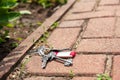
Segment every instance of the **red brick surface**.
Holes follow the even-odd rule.
[[[117,54],[120,54],[120,17],[120,0],[102,0],[99,2],[101,3],[96,6],[96,10],[93,10],[98,0],[77,0],[75,4],[71,9],[66,16],[63,16],[64,18],[63,20],[57,28],[52,32],[47,41],[49,45],[55,48],[60,49],[73,47],[73,46],[76,42],[77,41],[79,36],[80,36],[81,26],[84,22],[84,19],[89,19],[85,33],[83,34],[81,39],[77,47],[76,51],[83,54],[77,54],[73,60],[73,65],[69,67],[65,67],[64,64],[61,63],[55,60],[48,63],[46,69],[42,69],[41,66],[42,62],[41,61],[41,57],[39,56],[32,56],[29,62],[25,65],[26,67],[27,72],[38,76],[45,76],[43,77],[36,77],[32,75],[32,77],[26,78],[23,80],[43,80],[41,79],[48,80],[53,80],[51,79],[58,80],[66,80],[66,78],[64,77],[45,77],[48,76],[70,76],[71,71],[75,74],[74,78],[71,80],[94,80],[97,78],[95,77],[89,77],[97,74],[101,74],[105,72],[112,72],[112,80],[119,80],[120,78],[120,55]],[[11,69],[11,68],[24,54],[33,44],[33,40],[37,41],[44,32],[46,30],[56,21],[60,18],[58,17],[61,16],[70,8],[75,1],[76,0],[68,0],[68,5],[63,5],[60,9],[60,10],[55,12],[55,14],[46,20],[42,25],[44,27],[40,27],[31,35],[23,42],[13,51],[7,56],[9,58],[2,59],[4,60],[0,62],[0,77]],[[105,53],[109,53],[113,55],[113,60],[110,56],[110,59]],[[110,62],[110,68],[108,65]],[[102,53],[103,54],[98,54],[98,53]]]
[[[116,12],[116,16],[120,16],[120,7],[119,7]]]
[[[116,18],[115,16],[120,16],[120,6],[116,4],[120,3],[119,2],[119,0],[101,0],[100,3],[96,9],[98,11],[92,11],[92,10],[94,7],[96,0],[81,0],[77,2],[76,3],[71,9],[68,14],[64,17],[63,21],[60,23],[59,27],[54,30],[50,36],[47,41],[49,45],[54,46],[52,47],[60,49],[63,48],[69,48],[73,46],[78,38],[80,30],[81,30],[81,26],[84,22],[84,19],[90,19],[88,22],[88,24],[85,32],[82,37],[82,39],[78,45],[76,51],[79,52],[83,52],[83,54],[77,54],[75,58],[73,60],[73,65],[69,67],[65,67],[62,63],[60,63],[57,61],[52,61],[48,63],[46,69],[41,69],[41,57],[39,56],[32,56],[31,60],[26,64],[26,68],[28,72],[28,73],[46,76],[69,76],[71,71],[75,74],[75,77],[71,80],[95,80],[96,78],[97,77],[92,77],[78,76],[81,75],[94,75],[104,73],[106,70],[107,71],[108,66],[106,64],[107,56],[105,55],[103,54],[108,53],[112,53],[115,54],[115,53],[119,54],[120,52],[120,39],[114,37],[120,37],[120,31],[119,24],[120,26],[120,21],[119,17]],[[120,63],[120,56],[118,55],[113,58],[112,76],[113,80],[119,80],[120,76],[119,78],[120,70],[119,71]],[[26,78],[26,80],[37,80],[42,79],[49,80],[52,78],[44,77],[36,77],[38,78],[33,77],[31,78]],[[104,55],[99,54],[92,54],[90,55],[86,54],[85,56],[84,52],[97,53],[104,53],[102,54]],[[56,80],[65,80],[67,79],[57,77],[53,79]],[[1,70],[3,68],[2,66]]]
[[[94,77],[75,77],[71,80],[96,80],[96,78]]]
[[[63,27],[66,28],[69,27],[67,28],[72,27],[81,27],[82,23],[83,25],[84,20],[75,20],[73,21],[64,21],[60,23],[59,27]]]
[[[26,78],[23,80],[96,80],[96,78],[94,77],[74,77],[73,79],[69,79],[64,77],[41,77],[35,76],[33,77]]]
[[[77,52],[90,52],[94,53],[98,52],[101,53],[99,52],[104,53],[104,52],[109,53],[110,52],[114,54],[115,53],[119,53],[120,51],[120,39],[84,39],[82,40],[81,41],[79,45],[78,44]]]
[[[70,48],[76,41],[78,34],[79,36],[80,28],[56,28],[58,29],[54,30],[50,37],[49,37],[47,41],[48,41],[48,45],[49,44],[55,48],[61,49],[66,48]]]
[[[63,19],[66,20],[77,20],[84,19],[95,18],[108,17],[115,16],[114,11],[98,11],[96,12],[89,12],[83,13],[73,14],[69,14]]]
[[[87,3],[92,2],[96,2],[96,0],[78,0],[78,2],[81,1],[79,2]]]
[[[120,18],[117,18],[115,31],[115,37],[120,37]]]
[[[103,73],[105,64],[106,56],[102,55],[76,55],[76,56],[73,60],[73,66],[69,67],[66,67],[61,63],[55,61],[49,62],[46,68],[47,69],[41,69],[41,58],[38,56],[33,56],[26,66],[29,73],[43,75],[48,75],[46,76],[51,75],[52,75],[56,76],[54,75],[61,76],[69,76],[69,75],[72,70],[74,74],[94,74]]]
[[[67,80],[67,78],[61,77],[40,77],[36,76],[38,77],[35,76],[33,77],[26,78],[23,80]]]
[[[95,19],[91,19],[88,24],[87,28],[83,36],[83,38],[89,38],[102,37],[113,37],[114,33],[115,22],[115,18],[97,18]]]
[[[120,6],[118,5],[113,5],[115,6],[111,5],[107,5],[109,6],[97,6],[99,7],[95,10],[105,10],[103,11],[110,10],[115,10],[120,9]]]
[[[113,59],[113,67],[112,76],[113,76],[112,80],[119,80],[120,78],[120,56],[115,56]]]
[[[76,4],[73,6],[73,8],[69,11],[74,13],[74,12],[87,12],[87,11],[92,11],[92,9],[94,8],[96,2],[87,2],[87,3],[82,3],[81,1],[76,3]],[[80,6],[79,5],[80,5]],[[79,7],[78,7],[79,6]]]
[[[100,5],[108,5],[115,4],[119,4],[119,0],[101,0]]]

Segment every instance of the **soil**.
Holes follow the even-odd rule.
[[[51,16],[54,12],[55,11],[53,7],[46,9],[43,8],[39,5],[35,3],[27,4],[29,3],[21,3],[23,4],[19,4],[19,6],[14,10],[28,10],[33,14],[28,15],[24,15],[18,20],[13,24],[15,24],[14,28],[8,28],[4,30],[9,30],[10,32],[9,31],[10,38],[6,40],[7,41],[1,44],[0,45],[0,60],[1,62],[4,58],[5,57],[7,56],[9,52],[13,49],[21,42],[29,35],[38,27],[40,26],[45,19]]]

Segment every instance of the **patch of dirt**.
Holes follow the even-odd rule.
[[[31,4],[24,3],[23,5],[23,3],[19,5],[15,10],[19,11],[22,10],[28,10],[33,13],[30,15],[24,15],[18,20],[14,23],[15,25],[15,27],[13,28],[5,28],[5,30],[9,30],[10,39],[5,40],[7,41],[7,42],[0,44],[0,61],[4,59],[3,58],[7,56],[9,52],[17,46],[16,42],[17,43],[19,44],[21,42],[29,35],[38,27],[40,26],[45,19],[51,16],[54,12],[55,11],[53,7],[52,8],[44,9],[39,5],[35,3],[31,3]]]

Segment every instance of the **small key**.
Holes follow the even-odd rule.
[[[47,65],[49,58],[44,56],[43,58],[42,56],[42,65],[41,66],[43,70]]]
[[[65,67],[66,66],[69,66],[73,64],[72,59],[64,59],[57,57],[55,58],[58,60],[64,62]]]
[[[51,60],[55,58],[56,59],[64,63],[65,66],[69,66],[73,64],[72,59],[65,59],[55,56],[57,55],[53,52],[50,52]]]

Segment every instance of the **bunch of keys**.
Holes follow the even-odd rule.
[[[39,54],[41,57],[42,55],[42,68],[44,69],[46,66],[49,60],[50,61],[54,59],[55,59],[63,63],[64,63],[65,66],[71,66],[73,64],[72,59],[62,59],[65,58],[71,58],[75,57],[76,53],[77,52],[71,51],[69,50],[71,49],[64,49],[60,50],[47,48],[44,46],[40,46],[35,52]],[[49,50],[48,54],[45,54],[46,50]]]

